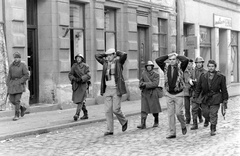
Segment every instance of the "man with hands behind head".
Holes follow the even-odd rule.
[[[116,52],[114,48],[110,48],[103,54],[95,54],[95,57],[98,62],[103,65],[102,76],[101,82],[100,93],[104,98],[105,114],[107,122],[107,130],[104,134],[104,136],[113,135],[114,131],[113,116],[114,113],[122,126],[122,132],[126,131],[128,123],[128,121],[124,115],[121,110],[121,101],[122,95],[127,93],[124,78],[122,73],[123,71],[123,65],[125,62],[127,58],[127,54],[125,52],[117,51]]]
[[[183,111],[184,107],[183,100],[184,102],[184,94],[183,90],[185,86],[185,84],[183,78],[183,73],[187,67],[188,65],[189,59],[184,56],[180,56],[176,53],[170,53],[170,54],[163,56],[160,57],[156,59],[156,62],[161,69],[162,69],[164,73],[165,83],[166,95],[165,93],[167,104],[168,117],[169,123],[169,127],[170,133],[168,137],[166,138],[169,139],[176,138],[176,123],[175,115],[176,113],[177,118],[181,124],[182,132],[184,136],[187,132],[186,123]],[[168,60],[168,63],[164,62]]]

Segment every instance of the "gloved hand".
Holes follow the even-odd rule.
[[[227,105],[228,101],[226,100],[224,100],[223,103],[222,103],[225,108],[226,109],[227,109]]]
[[[80,78],[76,78],[76,82],[81,82],[83,80]]]
[[[146,86],[147,85],[143,82],[141,83],[140,83],[139,87],[140,89],[144,89]]]

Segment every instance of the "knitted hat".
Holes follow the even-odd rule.
[[[15,58],[21,58],[21,55],[18,51],[14,53],[13,56]]]

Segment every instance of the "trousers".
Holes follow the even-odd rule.
[[[105,92],[103,96],[104,96],[104,101],[105,113],[107,124],[107,131],[109,132],[113,132],[114,130],[114,129],[113,115],[114,113],[121,125],[124,125],[127,121],[127,120],[124,114],[122,113],[121,108],[121,96],[118,96],[117,93],[117,89],[114,87],[106,87],[106,88]]]
[[[184,97],[179,95],[182,93],[175,94],[177,95],[169,94],[170,93],[166,94],[167,108],[168,115],[169,129],[170,135],[176,135],[176,120],[175,116],[176,114],[177,118],[181,125],[181,128],[185,128],[186,127],[186,123],[184,115],[184,103],[183,105]]]
[[[202,109],[203,115],[205,118],[206,119],[211,119],[209,120],[212,125],[217,125],[218,113],[219,107],[220,109],[220,104],[209,105],[203,104],[202,105]]]

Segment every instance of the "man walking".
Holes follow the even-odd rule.
[[[18,52],[13,53],[14,61],[10,66],[9,69],[9,73],[7,78],[7,82],[6,83],[8,88],[7,92],[9,95],[9,99],[11,103],[15,106],[15,115],[13,119],[13,121],[18,121],[20,114],[22,118],[25,114],[26,109],[25,107],[21,105],[21,97],[23,92],[25,92],[26,88],[26,81],[30,78],[29,71],[27,68],[27,65],[21,61],[21,54]],[[20,113],[21,111],[21,115]]]
[[[126,131],[128,123],[128,121],[124,115],[121,110],[121,98],[123,94],[127,93],[125,83],[122,72],[123,72],[123,65],[125,62],[127,58],[127,54],[125,52],[115,51],[115,49],[111,48],[107,50],[105,54],[96,54],[95,57],[98,62],[103,65],[101,84],[100,92],[104,97],[105,114],[107,122],[107,130],[104,134],[104,136],[111,135],[113,135],[114,132],[113,127],[114,126],[113,121],[113,115],[114,113],[122,126],[122,132]]]
[[[72,99],[75,104],[77,104],[76,112],[74,116],[73,115],[74,121],[77,121],[79,117],[81,109],[82,109],[84,103],[87,96],[88,81],[89,81],[91,77],[90,74],[89,67],[85,62],[84,64],[84,59],[82,55],[81,54],[77,54],[75,57],[76,63],[73,64],[71,70],[68,75],[72,85],[72,89],[73,93],[72,95]],[[87,110],[83,109],[85,116],[86,111]]]
[[[213,60],[209,60],[208,63],[208,72],[200,76],[199,82],[197,85],[196,90],[193,101],[196,101],[196,97],[197,99],[202,91],[203,98],[202,105],[203,116],[210,119],[211,126],[210,127],[211,132],[210,133],[211,136],[216,135],[216,128],[218,116],[218,111],[220,107],[220,103],[223,103],[224,108],[227,108],[227,102],[229,97],[226,85],[226,80],[225,76],[218,71],[216,71],[217,63]]]
[[[184,102],[185,110],[186,124],[190,124],[191,119],[190,106],[190,99],[192,95],[192,88],[190,84],[189,85],[189,81],[191,78],[191,74],[193,71],[193,60],[191,59],[189,59],[189,62],[187,67],[185,71],[184,72],[184,80],[185,84],[184,93]]]
[[[179,57],[177,53],[173,53],[163,56],[162,56],[156,59],[156,62],[161,69],[163,70],[165,79],[165,86],[166,92],[165,96],[166,96],[168,115],[169,125],[170,135],[165,138],[169,139],[176,138],[176,124],[175,113],[177,117],[180,123],[181,123],[182,133],[184,136],[187,132],[187,131],[185,119],[183,112],[184,106],[183,101],[184,95],[183,90],[185,86],[185,84],[183,78],[183,73],[185,70],[188,64],[189,60],[184,56],[180,56]],[[169,64],[165,63],[166,60],[168,60]]]
[[[193,95],[195,94],[197,83],[198,85],[199,80],[201,75],[207,72],[207,70],[203,68],[204,64],[204,59],[201,57],[197,57],[195,60],[196,67],[192,73],[191,79],[189,81],[193,89]],[[192,110],[193,126],[192,125],[191,130],[195,130],[199,128],[198,127],[197,117],[200,116],[201,118],[199,118],[199,122],[201,122],[202,114],[201,106],[202,100],[202,96],[200,95],[197,100],[193,101],[192,102]],[[205,118],[204,127],[207,127],[209,124],[209,118]]]

